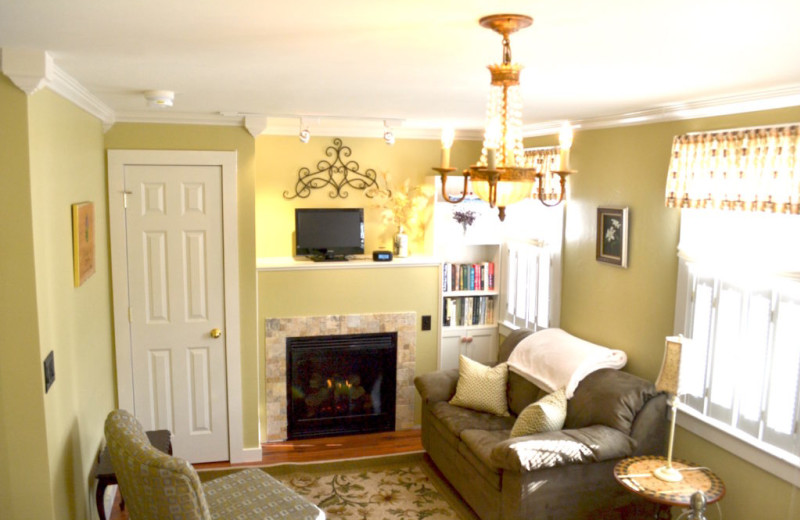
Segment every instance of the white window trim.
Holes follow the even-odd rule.
[[[790,457],[794,460],[788,460],[771,452],[771,446],[759,442],[705,416],[688,407],[678,407],[677,424],[689,431],[722,448],[740,458],[789,483],[800,488],[800,457]]]
[[[549,267],[550,271],[549,304],[549,313],[548,328],[560,327],[562,259],[562,243],[550,244],[535,240],[523,241],[549,250],[550,260]],[[501,252],[501,264],[502,282],[501,299],[498,305],[503,318],[498,321],[499,333],[504,336],[522,327],[505,319],[505,311],[507,303],[508,293],[506,289],[508,278],[510,274],[508,267],[508,244],[503,242]]]
[[[786,452],[779,450],[737,431],[733,428],[704,415],[687,406],[679,406],[677,420],[678,425],[740,458],[793,485],[800,487],[800,456],[794,457],[789,453],[790,460],[786,460]],[[675,334],[685,334],[684,327],[691,290],[688,263],[680,259],[679,264],[676,297],[676,305],[674,321]]]

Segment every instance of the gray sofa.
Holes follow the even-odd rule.
[[[448,404],[455,393],[459,370],[427,373],[414,379],[422,400],[422,442],[427,452],[440,471],[482,520],[537,519],[567,520],[589,518],[618,519],[650,514],[653,506],[623,489],[613,478],[613,466],[624,457],[664,453],[666,428],[666,396],[656,392],[652,383],[622,371],[604,369],[591,373],[581,381],[568,403],[566,421],[563,430],[510,439],[509,434],[517,415],[529,404],[544,396],[546,392],[511,371],[508,378],[508,403],[511,417],[501,417]],[[533,332],[519,329],[509,335],[500,347],[499,362],[505,361],[518,342]]]

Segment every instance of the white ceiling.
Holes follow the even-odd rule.
[[[501,61],[501,37],[477,24],[479,17],[504,11],[532,16],[535,24],[511,37],[514,61],[523,64],[524,122],[530,128],[564,120],[583,121],[651,115],[682,106],[707,106],[721,102],[800,97],[800,0],[545,0],[521,1],[437,0],[293,0],[0,0],[0,48],[46,50],[58,68],[73,78],[113,112],[115,121],[187,119],[222,120],[255,114],[297,125],[301,115],[313,125],[336,118],[364,118],[382,126],[385,118],[405,128],[437,128],[446,123],[464,130],[482,127],[489,77],[486,65]],[[147,108],[142,92],[151,89],[175,90],[175,107],[167,111]]]

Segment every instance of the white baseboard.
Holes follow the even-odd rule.
[[[244,448],[237,454],[232,452],[230,461],[232,464],[245,463],[260,462],[262,459],[262,450],[260,446],[253,448]]]

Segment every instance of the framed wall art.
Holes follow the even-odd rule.
[[[73,249],[74,287],[82,285],[95,271],[95,223],[94,204],[90,202],[74,203],[72,207]]]
[[[627,268],[628,256],[629,210],[626,206],[626,208],[597,208],[597,217],[596,258],[599,261]]]

